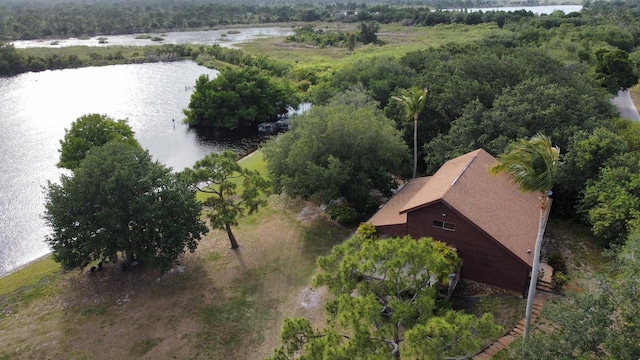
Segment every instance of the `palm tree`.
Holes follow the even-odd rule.
[[[527,301],[525,324],[525,329],[522,342],[526,343],[531,320],[533,301],[535,294],[540,257],[540,249],[551,203],[549,196],[553,187],[561,150],[557,146],[553,147],[550,138],[540,133],[527,140],[521,139],[510,144],[504,153],[498,156],[498,162],[488,170],[493,174],[504,173],[511,175],[515,184],[524,192],[540,192],[540,216],[532,270]]]
[[[413,178],[415,178],[417,174],[417,146],[418,139],[417,135],[418,119],[420,113],[421,113],[425,106],[428,95],[428,89],[426,88],[422,89],[414,86],[414,87],[403,91],[403,95],[399,96],[393,96],[392,99],[400,102],[404,106],[406,113],[407,121],[414,121],[414,132],[413,136],[414,144],[414,159]]]

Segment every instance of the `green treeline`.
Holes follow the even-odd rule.
[[[533,12],[521,11],[510,13],[490,11],[484,13],[466,12],[433,12],[434,9],[462,8],[497,5],[484,1],[451,1],[403,2],[382,2],[370,4],[353,2],[343,3],[322,2],[289,4],[279,1],[272,4],[251,2],[215,3],[200,1],[178,2],[162,0],[118,2],[100,1],[79,2],[73,1],[32,1],[16,2],[12,1],[0,2],[0,39],[5,40],[91,36],[203,29],[232,25],[328,21],[351,22],[374,21],[385,23],[401,22],[407,24],[430,26],[438,24],[455,23],[475,24],[495,21],[499,23],[534,17]],[[537,1],[513,2],[517,5],[539,5]]]

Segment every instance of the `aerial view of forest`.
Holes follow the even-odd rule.
[[[93,69],[91,74],[132,65],[189,64],[208,71],[186,85],[176,84],[189,103],[165,120],[159,133],[185,129],[185,133],[231,136],[239,143],[258,137],[260,142],[249,151],[213,150],[185,169],[175,169],[155,159],[156,153],[145,148],[144,129],[135,118],[121,118],[99,108],[69,120],[55,140],[56,178],[43,180],[27,191],[37,193],[43,207],[38,216],[46,223],[48,256],[0,274],[0,359],[111,359],[115,358],[272,359],[639,359],[638,290],[640,283],[640,101],[640,3],[634,0],[534,1],[484,0],[389,0],[355,2],[276,0],[207,1],[199,0],[0,0],[0,85],[0,104],[16,113],[41,103],[21,103],[18,83],[35,84],[46,79],[28,76]],[[449,233],[465,234],[454,216],[473,221],[461,211],[428,225],[450,232],[443,238],[416,235],[410,227],[400,236],[369,220],[403,189],[437,179],[439,170],[481,148],[497,160],[482,175],[506,177],[517,193],[534,195],[536,233],[523,245],[534,260],[526,264],[526,288],[481,281],[464,270],[468,251],[447,241]],[[0,256],[14,250],[3,238],[13,224],[0,214]],[[176,34],[207,34],[215,43],[171,42]],[[273,31],[236,42],[229,39],[257,29]],[[0,193],[0,212],[12,212],[9,194]],[[20,140],[0,149],[9,154],[23,151]],[[12,124],[13,113],[0,111],[0,124]],[[172,93],[164,93],[152,101],[170,104]],[[121,37],[141,42],[133,46],[116,43]],[[489,268],[503,259],[483,259]],[[144,111],[153,115],[155,107],[144,104]],[[511,222],[507,217],[495,219],[496,224]],[[407,225],[414,215],[405,208]],[[67,92],[64,82],[54,92]],[[150,84],[161,83],[162,72]],[[474,225],[484,236],[490,232]]]

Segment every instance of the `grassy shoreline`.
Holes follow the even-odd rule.
[[[226,232],[213,230],[200,243],[195,253],[182,256],[179,265],[164,275],[146,268],[124,273],[117,264],[106,264],[101,272],[92,275],[84,271],[36,271],[41,265],[54,264],[50,256],[32,263],[9,276],[0,279],[0,289],[6,289],[7,293],[0,293],[0,359],[60,358],[107,359],[120,358],[261,359],[269,355],[279,344],[280,327],[286,316],[307,316],[320,325],[323,318],[323,292],[309,289],[309,282],[316,267],[315,261],[318,256],[327,254],[333,245],[344,240],[353,232],[353,228],[343,227],[327,219],[312,204],[272,194],[268,200],[268,206],[241,221],[234,231],[240,245],[240,251],[230,251]],[[3,284],[25,272],[43,275],[10,290]],[[241,165],[264,171],[264,162],[259,151],[242,159]],[[301,217],[303,209],[316,209]]]

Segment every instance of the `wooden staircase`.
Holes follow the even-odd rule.
[[[492,343],[471,357],[472,360],[487,360],[492,358],[497,353],[510,345],[514,341],[517,336],[521,336],[524,332],[525,323],[525,319],[522,319],[521,321],[502,337]],[[541,314],[546,298],[546,294],[539,293],[537,292],[534,300],[532,312],[532,325]],[[538,282],[538,290],[545,292],[550,292],[551,290],[545,290],[547,285],[540,289],[540,282]],[[549,289],[552,289],[551,284],[547,282]]]

